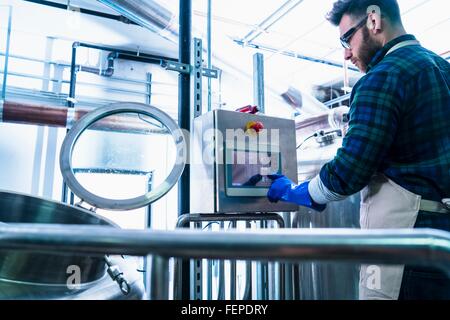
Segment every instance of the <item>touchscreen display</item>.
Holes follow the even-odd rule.
[[[279,173],[279,153],[248,151],[233,151],[233,162],[231,165],[231,173],[232,187],[270,187],[272,180],[266,176]]]

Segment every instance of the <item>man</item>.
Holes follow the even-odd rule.
[[[414,228],[432,228],[450,231],[450,213],[449,208],[450,188],[450,64],[444,59],[422,47],[414,36],[407,34],[402,24],[399,7],[396,0],[338,0],[328,16],[328,20],[340,28],[341,42],[345,49],[345,59],[350,61],[366,74],[352,89],[349,128],[342,145],[333,160],[325,165],[317,177],[298,186],[282,176],[276,176],[268,194],[270,201],[288,201],[320,211],[324,210],[328,202],[341,200],[361,190],[361,229]],[[380,266],[381,286],[374,288],[368,284],[370,274],[366,266],[361,266],[360,299],[450,299],[450,280],[440,271],[430,268],[411,266]]]

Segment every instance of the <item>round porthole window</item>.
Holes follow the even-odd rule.
[[[187,152],[185,137],[175,121],[167,114],[157,108],[148,105],[136,103],[117,103],[89,112],[77,121],[68,133],[63,143],[60,155],[60,168],[65,181],[72,192],[83,201],[97,208],[113,210],[131,210],[145,206],[163,197],[177,182],[185,167]]]

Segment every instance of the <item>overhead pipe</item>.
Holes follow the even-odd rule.
[[[50,1],[40,0],[26,0],[24,1],[37,4],[51,7],[59,9],[76,11],[80,13],[94,16],[122,22],[126,24],[131,24],[136,25],[138,24],[123,16],[119,15],[115,15],[109,14],[102,12],[76,7],[60,3]]]
[[[325,59],[319,58],[303,55],[293,51],[277,50],[279,49],[259,44],[251,43],[246,43],[241,40],[234,39],[234,42],[242,46],[265,51],[290,57],[311,62],[318,63],[341,68],[344,68],[344,64]],[[348,67],[348,69],[356,72],[360,72],[357,68],[352,67]]]
[[[276,23],[279,21],[289,13],[300,4],[305,0],[288,0],[279,8],[265,19],[243,38],[241,40],[242,42],[247,43],[251,42],[265,32]]]
[[[90,111],[90,109],[74,109],[66,107],[60,107],[40,105],[34,105],[16,102],[6,101],[0,100],[0,122],[57,127],[70,129],[75,121],[77,121]],[[152,124],[156,128],[153,130],[149,130],[149,123],[140,118],[132,117],[124,117],[119,115],[115,115],[99,120],[96,124],[91,126],[90,129],[108,131],[129,132],[147,134],[152,133],[163,134],[167,134],[168,131]]]
[[[93,67],[80,65],[79,67],[79,71],[91,73],[106,77],[112,77],[114,73],[114,59],[118,58],[118,53],[116,52],[111,52],[108,54],[107,61],[107,68],[105,69],[95,68]]]
[[[140,25],[160,35],[173,43],[177,43],[178,33],[178,29],[175,23],[175,15],[155,1],[150,0],[144,1],[140,0],[97,0],[117,12]]]

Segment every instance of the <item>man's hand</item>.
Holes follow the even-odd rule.
[[[326,205],[316,204],[312,199],[308,191],[309,181],[303,183],[299,185],[296,185],[290,180],[286,177],[282,175],[269,175],[269,177],[273,182],[267,194],[269,201],[275,203],[279,201],[293,202],[301,206],[307,207],[320,212],[326,210]]]

